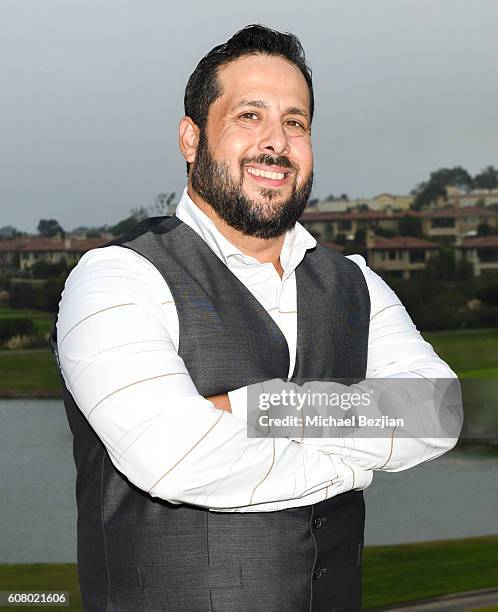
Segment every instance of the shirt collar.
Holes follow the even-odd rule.
[[[258,262],[252,257],[245,254],[223,236],[209,217],[192,201],[185,188],[175,211],[175,215],[199,234],[217,256],[229,267],[242,263],[253,265]],[[316,240],[298,221],[294,227],[287,231],[285,237],[280,259],[286,275],[296,267],[304,257],[306,250],[316,247]]]

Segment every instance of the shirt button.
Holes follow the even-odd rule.
[[[323,523],[321,518],[318,517],[314,519],[313,524],[313,525],[315,529],[319,529],[322,527]]]
[[[323,572],[321,568],[316,568],[313,574],[314,579],[318,580],[319,579],[321,578]]]

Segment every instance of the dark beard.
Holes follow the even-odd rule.
[[[280,166],[297,170],[287,157],[279,156],[262,155],[257,158],[245,158],[240,162],[241,177],[238,183],[234,180],[226,163],[216,161],[211,154],[204,130],[201,130],[195,161],[190,169],[192,187],[214,210],[229,226],[249,236],[267,239],[279,237],[293,227],[303,212],[310,197],[313,180],[313,172],[298,190],[294,181],[292,192],[287,200],[278,202],[272,206],[272,202],[278,195],[275,190],[262,188],[259,193],[266,202],[258,203],[245,197],[242,190],[243,176],[243,166],[248,163],[254,163]]]

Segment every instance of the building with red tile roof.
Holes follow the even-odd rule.
[[[415,217],[421,217],[421,213],[417,211],[394,211],[390,209],[385,211],[379,210],[358,210],[347,212],[304,212],[300,221],[309,231],[323,240],[332,240],[338,234],[345,234],[348,239],[353,239],[357,231],[371,229],[375,230],[379,228],[391,231],[395,233],[399,233],[399,220],[406,216]]]
[[[481,207],[469,206],[458,208],[449,206],[438,210],[421,212],[423,234],[430,238],[436,238],[444,241],[449,244],[455,244],[457,237],[462,237],[476,235],[480,225],[488,225],[492,228],[498,228],[498,211]]]
[[[469,262],[473,267],[474,276],[478,276],[484,272],[489,271],[498,271],[498,235],[489,235],[457,240],[456,249],[456,258],[462,260]]]
[[[70,265],[76,263],[84,253],[92,249],[102,246],[108,242],[110,238],[76,239],[72,237],[63,238],[59,236],[53,237],[26,236],[21,238],[0,240],[0,271],[4,274],[13,274],[18,271],[27,272],[35,262],[40,261],[51,263],[57,263],[64,260]]]
[[[367,244],[368,264],[371,268],[388,276],[407,279],[421,273],[425,268],[427,262],[433,255],[437,253],[440,245],[438,243],[415,237],[407,236],[396,236],[391,238],[377,237],[370,230],[367,234]]]

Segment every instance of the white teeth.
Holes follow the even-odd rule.
[[[262,170],[250,167],[248,167],[247,170],[250,173],[254,175],[277,180],[281,180],[286,177],[284,173],[282,173],[274,172]]]

